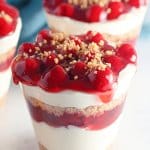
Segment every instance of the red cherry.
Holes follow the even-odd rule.
[[[0,0],[0,3],[6,3],[6,0]]]
[[[27,81],[33,83],[31,84],[36,84],[37,82],[37,80],[38,82],[41,76],[41,72],[40,74],[41,70],[41,61],[33,58],[27,58],[25,61],[25,76],[24,77]]]
[[[92,6],[87,10],[86,17],[89,23],[90,22],[97,22],[101,20],[101,16],[103,11],[103,8],[98,5],[94,5]]]
[[[111,11],[109,12],[108,12],[107,19],[110,20],[118,18],[123,12],[124,10],[124,4],[122,2],[115,1],[111,2],[108,4],[108,11]]]
[[[0,3],[0,12],[3,11],[14,19],[17,19],[19,15],[19,13],[17,9],[12,6],[5,3]]]
[[[24,67],[21,66],[24,66],[25,62],[24,60],[19,58],[20,57],[16,57],[12,62],[12,66],[11,64],[12,68],[11,66],[13,75],[13,79],[16,85],[17,83],[18,85],[18,81],[22,81],[22,79],[24,72]]]
[[[112,90],[113,80],[114,80],[113,75],[113,73],[111,69],[109,68],[104,69],[106,70],[100,70],[96,72],[98,73],[93,73],[96,71],[91,72],[88,76],[88,77],[90,81],[93,86],[94,87],[101,92],[105,92],[109,90]]]
[[[89,40],[87,41],[98,43],[102,40],[104,41],[104,40],[103,36],[99,33],[95,33],[97,34],[93,33],[93,31],[89,31],[86,33],[86,37],[85,38]]]
[[[51,40],[51,30],[43,29],[45,30],[40,31],[37,36],[36,38],[36,42],[39,43],[39,42],[43,42],[44,39],[48,41]]]
[[[0,18],[0,36],[6,36],[7,35],[11,32],[15,30],[16,25],[8,22],[3,18]]]
[[[15,60],[12,65],[13,71],[16,77],[23,82],[27,83],[28,84],[37,84],[35,83],[39,80],[40,76],[41,62],[39,60],[31,58],[26,58],[28,59],[21,59],[18,61]]]
[[[18,53],[21,54],[26,53],[30,56],[34,54],[35,52],[35,48],[34,44],[30,43],[23,43],[18,49]]]
[[[35,74],[35,73],[39,72],[40,68],[40,61],[34,58],[27,58],[25,61],[25,72],[28,74]]]
[[[121,57],[128,63],[136,63],[137,61],[137,55],[135,49],[129,44],[122,44],[118,49],[117,53],[116,54],[120,57]]]
[[[15,30],[17,22],[17,19],[19,15],[18,11],[13,7],[5,3],[0,3],[0,12],[2,11],[8,15],[12,18],[12,21],[10,22],[5,19],[5,17],[0,17],[0,36],[5,36],[9,34],[11,32]]]
[[[41,81],[42,86],[49,88],[59,87],[59,86],[63,85],[68,78],[68,76],[64,69],[60,65],[56,65],[56,66],[48,71],[44,76]]]
[[[73,67],[71,72],[72,74],[72,75],[76,76],[77,75],[80,80],[81,78],[85,77],[86,68],[86,64],[85,63],[80,61],[80,62],[75,63]]]
[[[98,33],[92,37],[91,41],[97,43],[101,42],[99,41],[104,41],[104,40],[103,36],[99,33]]]
[[[139,8],[141,4],[141,0],[128,0],[127,3],[132,6],[138,8]]]
[[[115,51],[115,49],[112,45],[108,45],[110,44],[105,41],[105,43],[103,47],[102,48],[102,49],[104,52],[110,50],[111,51]]]
[[[53,65],[56,65],[55,60],[57,58],[55,54],[51,53],[53,54],[51,54],[46,58],[45,63],[47,68],[51,68],[55,66]]]
[[[125,64],[123,60],[121,60],[123,59],[119,57],[114,55],[110,55],[112,56],[106,56],[105,55],[104,60],[106,63],[110,63],[111,65],[112,70],[116,73],[118,74],[125,66]]]
[[[49,8],[50,7],[55,7],[60,4],[62,0],[43,0],[43,2],[44,6]]]
[[[13,30],[13,28],[12,24],[7,22],[4,18],[0,18],[0,36],[5,36]]]
[[[65,3],[61,3],[55,10],[55,14],[59,16],[63,16],[72,17],[74,13],[74,8],[71,4]]]

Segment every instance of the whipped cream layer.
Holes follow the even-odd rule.
[[[42,123],[37,123],[37,122],[33,120],[33,125],[37,136],[38,142],[44,146],[47,150],[106,150],[106,148],[113,143],[113,141],[115,138],[116,137],[122,115],[115,121],[115,122],[108,127],[104,129],[100,130],[94,131],[78,128],[79,127],[70,126],[67,128],[64,127],[56,128],[49,126],[45,123],[41,122]]]
[[[5,53],[12,48],[16,47],[17,44],[19,39],[21,28],[22,27],[21,18],[18,18],[17,27],[16,25],[16,30],[12,33],[11,33],[8,35],[4,37],[0,38],[0,54]]]
[[[65,17],[53,15],[47,12],[46,11],[46,15],[49,27],[56,29],[56,30],[64,32],[68,34],[76,34],[74,35],[85,33],[90,30],[95,31],[106,34],[115,35],[122,35],[134,30],[137,28],[139,28],[139,33],[144,18],[147,7],[148,6],[142,6],[139,8],[132,8],[132,10],[127,13],[122,15],[117,19],[111,21],[107,21],[96,23],[88,23],[75,20],[68,17]]]
[[[92,94],[85,93],[76,91],[70,91],[70,90],[57,93],[53,93],[47,92],[40,88],[35,86],[30,86],[23,84],[23,91],[25,96],[28,97],[32,97],[41,101],[46,104],[54,106],[67,107],[86,108],[84,107],[93,106],[101,105],[103,104],[99,97],[96,93]],[[116,90],[114,96],[113,100],[118,100],[120,96],[124,95],[127,91],[130,84],[131,80],[134,75],[136,70],[136,66],[134,65],[127,65],[127,67],[123,70],[120,72],[119,76]]]
[[[4,96],[7,92],[9,88],[11,77],[11,69],[10,68],[2,72],[0,72],[0,82],[1,86],[0,91],[0,98]]]

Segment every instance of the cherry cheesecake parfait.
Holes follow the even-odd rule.
[[[12,64],[12,70],[14,83],[21,84],[23,92],[29,108],[33,124],[41,150],[100,150],[106,150],[113,141],[116,135],[118,129],[127,92],[130,82],[136,71],[136,64],[137,56],[133,47],[129,44],[116,45],[105,40],[103,36],[99,33],[90,31],[85,34],[74,36],[76,35],[68,35],[63,33],[50,30],[42,30],[37,36],[34,43],[25,43],[20,46],[17,55]]]
[[[11,72],[10,65],[12,60],[15,53],[15,49],[19,38],[21,27],[21,20],[19,16],[19,13],[17,9],[11,6],[5,2],[0,2],[0,82],[1,86],[0,93],[0,103],[2,103],[7,93],[9,86],[11,78]]]
[[[102,33],[104,37],[112,41],[119,42],[129,42],[132,44],[134,44],[139,35],[146,10],[147,6],[147,0],[43,0],[43,5],[45,12],[48,24],[50,28],[67,33],[68,34],[82,34],[90,30],[96,31]]]

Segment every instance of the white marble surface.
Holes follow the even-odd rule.
[[[150,43],[148,40],[144,40],[140,39],[137,45],[139,58],[138,71],[135,78],[132,83],[127,99],[125,115],[118,135],[116,143],[113,150],[149,150],[150,148],[150,102],[149,98],[150,80]],[[13,85],[10,89],[10,92],[8,96],[7,101],[4,107],[0,108],[0,150],[38,150],[38,148],[33,130],[30,119],[24,99],[20,91],[19,87]]]

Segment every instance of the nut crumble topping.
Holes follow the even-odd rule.
[[[82,8],[86,8],[92,5],[97,4],[101,6],[104,6],[109,3],[110,0],[68,0],[68,3],[75,5],[77,5],[81,7]]]
[[[59,64],[62,61],[68,61],[69,58],[69,63],[63,63],[65,64],[64,68],[67,72],[71,70],[69,68],[77,62],[80,61],[84,61],[87,66],[87,72],[94,70],[105,70],[106,67],[110,66],[109,63],[104,63],[102,58],[106,55],[112,55],[114,54],[113,50],[105,50],[105,52],[102,51],[102,46],[104,45],[104,41],[102,40],[99,42],[98,43],[94,42],[87,42],[89,39],[89,37],[86,38],[86,40],[81,40],[80,37],[68,36],[61,32],[56,32],[52,31],[49,33],[50,39],[51,40],[47,40],[45,39],[37,44],[39,45],[35,47],[35,53],[31,56],[28,54],[24,52],[22,55],[24,56],[22,57],[29,58],[27,57],[36,58],[42,60],[46,57],[52,57],[48,56],[52,53],[56,55],[58,57],[54,59],[55,64]],[[51,45],[53,46],[53,50],[49,49],[50,50],[41,50],[41,47],[42,49],[44,45]],[[92,36],[96,35],[96,32],[91,32]],[[34,50],[30,49],[29,50],[30,53]],[[75,76],[74,78],[75,80],[79,78]]]

